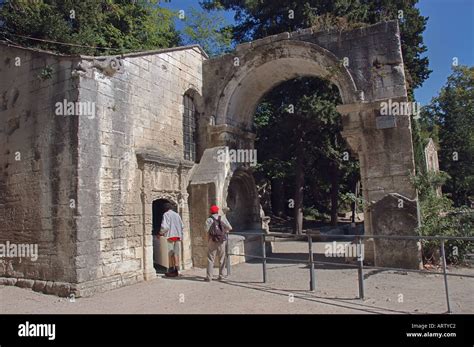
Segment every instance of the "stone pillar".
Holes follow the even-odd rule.
[[[226,207],[224,192],[227,188],[229,179],[231,175],[230,163],[227,161],[218,161],[218,151],[227,149],[224,147],[213,147],[205,150],[199,163],[192,173],[189,186],[190,202],[190,221],[193,265],[196,267],[203,267],[207,266],[207,236],[204,228],[206,219],[209,214],[209,208],[212,204],[216,204],[222,208]]]
[[[207,236],[204,228],[206,219],[209,213],[208,209],[215,196],[215,184],[210,182],[208,183],[198,183],[190,185],[190,203],[191,209],[190,218],[192,257],[193,266],[203,268],[207,267]]]
[[[376,227],[377,235],[415,235],[414,230],[417,226],[417,207],[416,200],[411,200],[401,195],[392,192],[372,205],[372,224]],[[401,268],[420,269],[422,264],[421,253],[421,246],[420,242],[411,240],[399,240],[375,239],[375,264],[378,266],[397,267]]]
[[[416,201],[417,197],[416,191],[411,182],[410,176],[415,172],[412,140],[409,116],[398,116],[391,118],[383,118],[379,117],[380,101],[372,103],[363,103],[352,105],[341,105],[337,110],[343,114],[343,122],[344,130],[342,134],[352,149],[359,157],[361,173],[362,195],[368,206],[364,209],[365,219],[365,235],[415,235],[415,230],[417,223]],[[369,239],[365,243],[366,262],[373,262],[378,266],[385,266],[411,268],[419,268],[421,263],[419,244],[415,241],[404,241]]]
[[[342,135],[348,144],[353,153],[359,160],[361,183],[361,193],[364,203],[364,229],[365,235],[373,235],[371,216],[371,210],[368,203],[370,201],[367,186],[368,188],[367,179],[368,175],[367,158],[366,150],[364,146],[364,134],[362,130],[362,114],[360,111],[360,106],[358,105],[342,105],[338,106],[338,110],[343,116],[343,130]],[[374,239],[370,238],[368,239],[364,239],[364,259],[367,264],[375,264],[375,250]]]
[[[142,182],[142,191],[140,194],[142,214],[141,219],[142,217],[142,255],[141,253],[142,261],[143,278],[146,281],[156,278],[156,272],[153,266],[153,237],[150,231],[151,229],[152,205],[152,201],[150,202],[151,195],[146,193],[144,186],[144,182]],[[141,171],[142,175],[141,179],[144,180],[145,171]],[[144,170],[144,166],[142,166],[141,170]]]

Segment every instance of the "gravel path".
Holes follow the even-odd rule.
[[[194,269],[184,272],[180,278],[171,279],[160,277],[154,280],[118,289],[88,298],[79,298],[72,302],[67,299],[38,293],[30,290],[7,286],[0,286],[0,313],[42,313],[46,314],[69,313],[259,313],[305,313],[310,314],[345,313],[446,313],[446,306],[443,276],[429,274],[382,272],[367,271],[365,283],[365,300],[358,300],[357,270],[346,268],[316,268],[317,290],[313,293],[309,291],[309,268],[304,264],[296,264],[284,261],[268,263],[268,283],[262,284],[262,266],[258,263],[239,264],[232,268],[232,277],[225,282],[214,281],[210,283],[204,282],[204,269]],[[452,312],[457,313],[474,313],[474,278],[459,277],[449,277],[449,288]],[[306,247],[305,243],[289,242],[277,245],[273,256],[281,256],[293,259],[305,256]],[[474,275],[474,269],[458,268],[450,271]],[[317,250],[321,251],[321,245],[317,245]]]

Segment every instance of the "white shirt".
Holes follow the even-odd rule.
[[[163,218],[161,226],[161,232],[165,232],[164,237],[168,238],[177,237],[183,240],[183,235],[184,225],[181,218],[178,213],[177,213],[172,210],[169,210],[163,214]]]

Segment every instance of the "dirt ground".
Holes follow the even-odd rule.
[[[447,311],[443,275],[370,271],[365,271],[365,300],[358,299],[357,270],[344,266],[339,267],[322,265],[316,267],[316,292],[309,292],[309,267],[305,264],[296,264],[287,260],[274,260],[267,265],[267,283],[262,283],[262,266],[259,262],[240,264],[232,267],[232,276],[224,282],[204,282],[205,269],[194,269],[183,272],[182,277],[169,279],[162,277],[149,281],[99,294],[89,298],[79,298],[72,302],[68,299],[47,295],[16,287],[0,286],[0,313],[4,314],[21,313],[25,314],[94,313],[205,313],[257,313],[261,314],[282,313],[326,314],[339,313],[343,314],[372,313],[390,314],[399,313],[443,313]],[[448,276],[451,310],[455,313],[474,313],[474,278]],[[285,242],[277,245],[272,256],[293,259],[303,259],[307,256],[305,243]],[[474,268],[456,268],[449,271],[458,273],[474,275]],[[316,250],[320,252],[322,244],[317,244]]]

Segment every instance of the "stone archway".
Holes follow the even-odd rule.
[[[339,88],[343,104],[337,107],[343,118],[343,135],[360,162],[363,196],[367,203],[365,211],[365,230],[368,235],[413,235],[416,224],[416,191],[410,181],[410,175],[414,174],[413,148],[409,115],[393,117],[380,115],[381,102],[407,102],[407,94],[398,23],[392,21],[344,32],[333,31],[315,32],[310,29],[276,35],[237,46],[235,52],[205,62],[203,68],[204,119],[215,119],[215,125],[208,122],[201,161],[190,181],[192,185],[212,184],[212,189],[205,189],[210,199],[225,204],[226,185],[234,170],[232,163],[216,163],[216,150],[222,146],[237,149],[252,149],[255,136],[253,132],[253,115],[260,98],[278,83],[301,76],[314,76],[329,80]],[[384,242],[369,240],[365,248],[365,258],[375,263],[399,267],[418,268],[421,260],[418,242],[400,243],[396,241]],[[384,252],[389,247],[391,252]]]
[[[251,172],[241,167],[234,171],[230,179],[225,199],[227,210],[226,215],[234,230],[238,231],[255,230],[261,229],[260,206],[258,194],[252,172]]]

